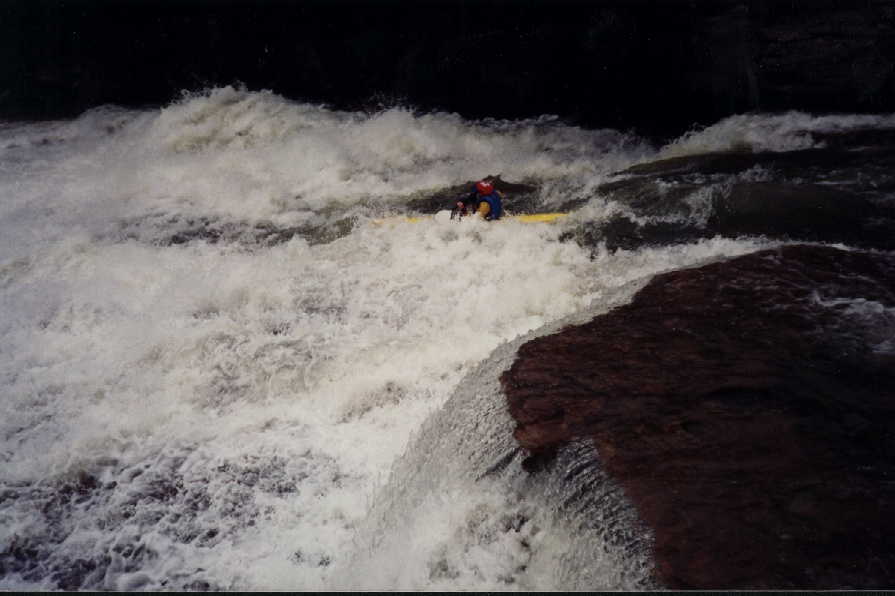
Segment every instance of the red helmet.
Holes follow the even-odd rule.
[[[485,181],[484,180],[476,183],[475,187],[478,193],[484,195],[488,195],[490,194],[495,190],[491,182]]]

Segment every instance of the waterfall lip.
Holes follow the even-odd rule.
[[[385,571],[393,560],[406,570],[409,556],[420,567],[456,570],[466,562],[453,551],[487,548],[462,530],[483,506],[487,512],[485,525],[501,515],[520,516],[522,527],[538,529],[526,538],[525,569],[550,570],[546,577],[536,577],[523,570],[503,579],[526,589],[652,589],[656,587],[650,555],[652,534],[640,521],[618,485],[592,463],[596,461],[594,445],[588,440],[574,441],[557,449],[555,464],[546,473],[525,471],[526,452],[513,437],[515,422],[509,415],[499,377],[515,361],[517,348],[532,339],[554,333],[569,325],[579,324],[626,301],[643,282],[639,280],[616,290],[602,306],[586,309],[501,344],[460,382],[451,398],[425,421],[404,453],[394,464],[389,477],[375,496],[367,520],[357,533],[352,556],[345,559],[331,575],[348,583],[337,588],[370,589],[381,587],[375,580],[365,585],[361,579],[371,573],[402,589],[433,589],[432,577],[409,577],[396,569]],[[414,533],[405,528],[425,529],[436,516],[452,518],[461,529],[430,548],[429,559],[405,550]],[[448,563],[432,563],[446,556]]]

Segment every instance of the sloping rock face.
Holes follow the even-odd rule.
[[[501,380],[517,427],[514,436],[540,466],[549,466],[552,451],[574,438],[593,438],[601,464],[621,485],[655,535],[654,554],[659,582],[673,588],[892,588],[895,577],[895,432],[895,256],[793,245],[656,277],[627,304],[586,324],[526,343]]]

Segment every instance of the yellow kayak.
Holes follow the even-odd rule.
[[[525,223],[551,223],[568,215],[568,213],[560,212],[553,212],[551,213],[542,213],[511,215],[505,215],[499,221],[517,221]],[[417,223],[429,220],[436,219],[441,220],[446,218],[450,219],[450,211],[443,211],[432,215],[406,216],[397,216],[375,219],[372,222],[378,225],[393,223]]]

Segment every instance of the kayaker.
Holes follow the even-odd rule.
[[[490,181],[483,180],[476,183],[473,191],[464,199],[457,201],[456,206],[452,214],[452,219],[456,213],[460,217],[469,214],[474,213],[486,220],[499,220],[503,213],[502,203],[503,199],[503,194],[496,190]]]

